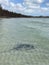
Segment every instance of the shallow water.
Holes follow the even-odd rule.
[[[12,18],[10,19],[0,19],[0,65],[49,65],[49,19],[47,18],[40,18],[42,19],[38,18]],[[14,49],[14,48],[18,48],[19,50]],[[31,46],[35,47],[33,48],[29,47]],[[29,46],[26,46],[27,45]]]

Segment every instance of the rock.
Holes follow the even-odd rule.
[[[24,50],[22,49],[26,50],[29,50],[34,49],[34,46],[29,44],[18,44],[20,45],[15,45],[17,46],[12,49],[19,50]]]

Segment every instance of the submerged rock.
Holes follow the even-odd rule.
[[[18,44],[20,45],[16,45],[13,49],[18,50],[29,50],[34,49],[34,46],[29,44]]]

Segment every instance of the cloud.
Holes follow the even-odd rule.
[[[23,7],[21,3],[16,3],[15,5],[15,3],[8,0],[0,0],[0,4],[1,4],[3,9],[8,9],[10,11],[15,11],[13,12],[19,11],[19,12],[25,9],[25,7]]]
[[[41,10],[44,11],[48,11],[48,8],[44,7],[44,9],[42,6]]]
[[[39,4],[44,2],[44,0],[24,0],[25,3],[29,5],[32,4]]]
[[[7,6],[9,5],[9,0],[0,0],[0,4],[3,4]]]
[[[35,14],[43,15],[41,14],[46,13],[49,11],[49,8],[45,6],[46,7],[41,6],[42,3],[46,1],[44,0],[30,0],[32,1],[28,0],[24,0],[23,4],[26,8],[27,7],[25,11],[26,12],[32,14],[30,13]],[[49,5],[49,4],[48,3],[48,5]],[[28,9],[28,10],[27,11],[27,9]]]
[[[25,8],[24,13],[31,13],[35,10],[30,9],[26,9]]]
[[[16,7],[17,9],[22,11],[23,10],[25,9],[24,5],[23,7],[22,4],[18,3],[17,2]]]
[[[24,5],[23,7],[21,3],[16,3],[16,4],[12,2],[10,2],[10,8],[11,10],[17,12],[15,11],[19,12],[23,12],[21,11],[25,10],[25,9]]]
[[[40,4],[38,4],[43,2],[43,0],[31,0],[33,1],[28,0],[24,0],[23,5],[28,8],[31,9],[33,9],[40,8]]]
[[[46,3],[47,6],[49,6],[49,3]]]
[[[34,15],[32,14],[38,15],[39,14],[40,15],[44,13],[49,12],[49,8],[47,7],[46,7],[47,6],[49,6],[49,3],[46,3],[46,5],[44,8],[43,6],[42,8],[41,4],[46,0],[25,0],[21,3],[16,2],[18,3],[13,2],[10,0],[0,0],[0,5],[1,3],[3,8],[8,10],[11,11],[20,13],[30,15]]]
[[[43,3],[45,1],[43,0],[37,0],[37,3]]]
[[[10,2],[10,6],[15,7],[16,3],[15,5],[13,2]]]

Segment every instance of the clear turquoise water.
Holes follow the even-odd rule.
[[[9,19],[0,19],[0,65],[49,65],[49,19],[47,18],[13,18]],[[14,48],[12,47],[14,47],[18,44],[32,44],[34,47],[34,49],[28,50],[23,50],[23,47],[22,50],[10,50]]]

